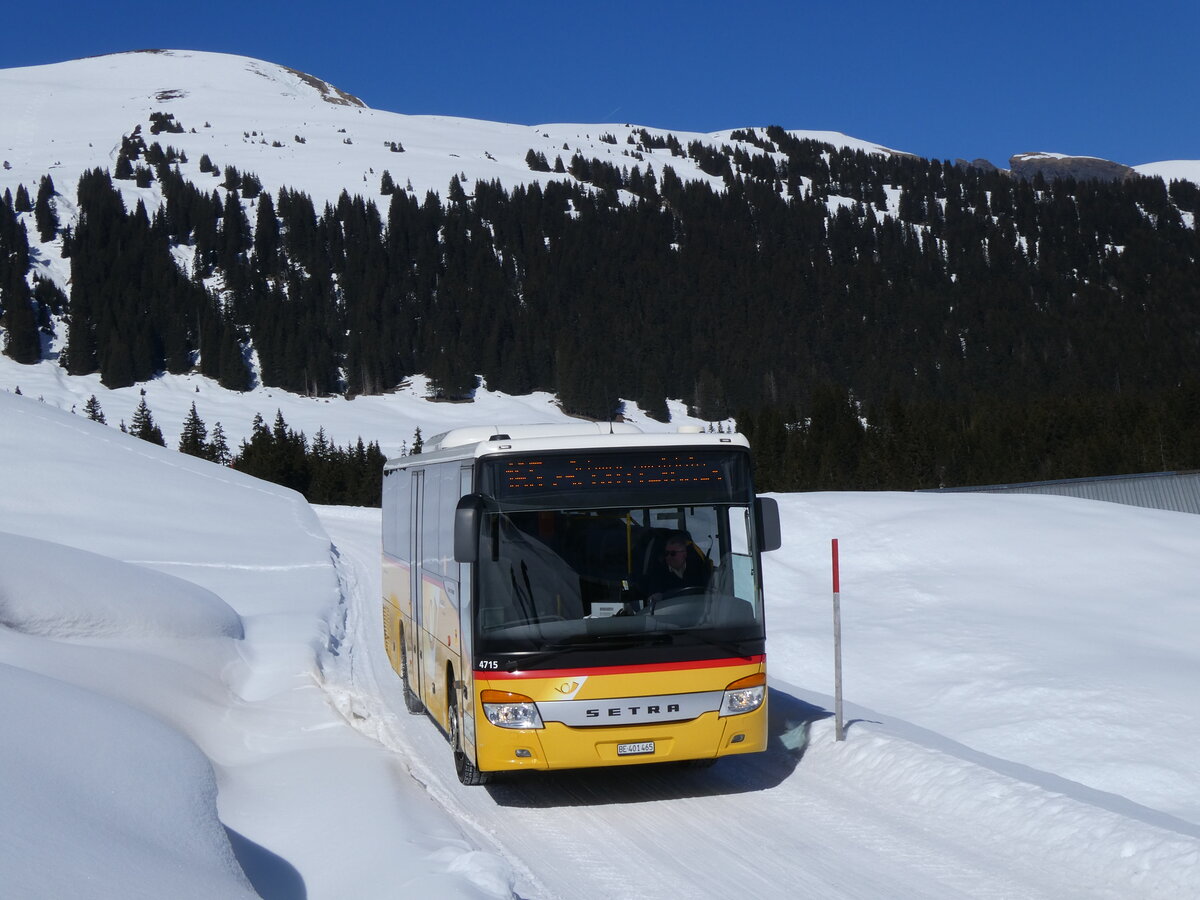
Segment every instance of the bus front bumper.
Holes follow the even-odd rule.
[[[481,771],[552,770],[708,759],[765,750],[767,740],[766,700],[756,710],[739,715],[721,717],[717,712],[706,713],[690,721],[616,726],[573,727],[557,722],[547,722],[541,729],[512,729],[497,727],[479,717],[476,722],[477,765]]]

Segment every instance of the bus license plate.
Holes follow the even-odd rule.
[[[626,743],[617,745],[617,756],[630,755],[653,754],[655,750],[655,744],[652,742]]]

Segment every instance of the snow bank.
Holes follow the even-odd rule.
[[[243,638],[241,617],[216,594],[173,576],[56,543],[0,532],[0,625],[29,634],[51,637],[214,637]]]
[[[398,767],[395,755],[345,725],[322,688],[318,654],[334,651],[330,616],[341,596],[327,532],[300,494],[145,442],[32,398],[0,392],[0,529],[0,646],[0,896],[7,897],[172,898],[429,896],[467,898],[511,896],[511,876],[505,860],[485,852]]]
[[[899,809],[912,818],[912,826],[940,836],[949,844],[959,835],[983,829],[1004,854],[1023,859],[1040,858],[1059,869],[1092,872],[1097,882],[1112,886],[1117,897],[1170,898],[1192,896],[1200,853],[1195,838],[1170,829],[1158,827],[983,766],[981,756],[937,737],[943,747],[925,746],[892,733],[877,721],[851,725],[844,743],[835,742],[832,719],[814,723],[804,761],[809,778],[837,779],[852,771],[857,789],[886,809]]]
[[[3,849],[3,892],[7,897],[171,898],[257,897],[241,870],[216,810],[217,786],[209,761],[191,741],[158,720],[121,703],[56,680],[0,663],[0,794],[5,812],[0,817],[0,845]]]
[[[99,424],[28,397],[0,392],[0,457],[11,460],[11,471],[0,476],[0,521],[5,529],[30,536],[59,542],[122,560],[155,566],[262,566],[264,553],[273,565],[308,565],[318,558],[327,560],[328,539],[304,499],[295,492],[124,434],[114,427]],[[51,448],[73,444],[77,450],[56,452]]]

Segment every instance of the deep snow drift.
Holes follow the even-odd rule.
[[[762,755],[723,761],[711,770],[561,773],[470,790],[456,784],[444,738],[427,718],[406,716],[378,644],[378,511],[312,508],[290,492],[140,441],[27,397],[0,392],[0,839],[0,878],[13,895],[117,897],[381,897],[420,892],[454,896],[722,896],[739,889],[767,896],[1179,897],[1200,895],[1200,789],[1194,750],[1200,735],[1194,689],[1200,670],[1194,560],[1200,557],[1200,518],[1063,498],[979,495],[827,494],[781,496],[786,546],[767,563],[773,747]],[[849,730],[844,744],[832,738],[829,540],[840,538]]]

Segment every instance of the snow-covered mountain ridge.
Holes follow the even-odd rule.
[[[40,66],[0,70],[0,104],[6,119],[0,189],[33,188],[47,171],[66,195],[86,168],[114,166],[122,138],[140,125],[147,130],[152,112],[170,113],[185,133],[160,135],[157,139],[187,153],[193,167],[206,152],[219,168],[229,165],[259,176],[268,192],[286,186],[307,192],[320,204],[334,200],[344,190],[369,197],[378,194],[380,175],[387,169],[398,186],[410,186],[421,197],[428,190],[443,193],[452,176],[499,181],[506,186],[572,177],[565,174],[531,172],[524,158],[530,149],[567,160],[577,151],[621,165],[671,165],[682,178],[720,182],[699,169],[693,160],[650,148],[633,149],[642,130],[658,138],[672,133],[683,145],[695,141],[716,146],[735,143],[729,130],[705,134],[680,132],[627,123],[517,125],[441,116],[415,116],[369,108],[351,92],[289,67],[245,57],[200,51],[158,50],[114,54]],[[884,154],[902,152],[833,131],[790,130],[790,134],[840,147]],[[1200,181],[1200,161],[1168,161],[1132,167],[1138,172]],[[746,143],[747,153],[763,152]]]
[[[642,126],[609,124],[551,124],[527,126],[439,116],[411,116],[369,108],[349,93],[305,73],[250,58],[208,52],[167,50],[116,54],[43,66],[0,70],[0,105],[7,117],[0,190],[34,186],[48,170],[62,193],[70,193],[80,174],[89,167],[113,167],[123,137],[139,125],[148,130],[152,111],[170,113],[186,131],[155,138],[187,153],[193,167],[205,152],[221,168],[228,165],[257,174],[270,193],[284,186],[310,193],[319,206],[342,193],[377,195],[381,173],[389,170],[399,187],[410,185],[419,197],[429,190],[444,193],[451,177],[465,175],[468,182],[497,179],[506,186],[571,177],[531,171],[524,159],[530,149],[568,161],[575,151],[633,166],[627,137]],[[682,178],[720,181],[701,172],[691,160],[647,148],[642,165],[670,163]],[[832,131],[794,132],[829,144],[889,153],[887,148]],[[729,143],[729,131],[710,134],[674,133],[681,142]],[[669,132],[647,126],[649,134],[663,136]],[[600,139],[615,136],[615,144]]]

